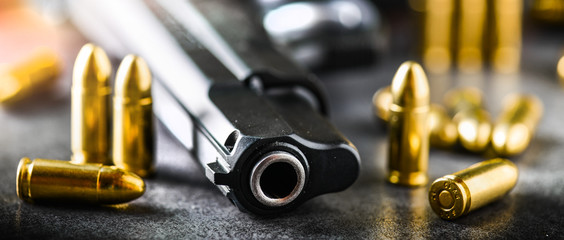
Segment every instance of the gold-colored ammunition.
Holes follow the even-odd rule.
[[[20,199],[29,202],[65,202],[99,204],[117,204],[131,201],[143,195],[145,187],[144,181],[138,176],[133,173],[125,171],[113,166],[104,166],[101,164],[74,164],[68,161],[37,159],[32,161],[28,158],[22,158],[19,163],[16,184],[17,194]]]
[[[469,151],[478,152],[483,152],[487,148],[490,141],[491,130],[492,128],[489,113],[482,108],[482,95],[479,89],[472,88],[463,88],[449,91],[445,96],[444,101],[445,105],[453,117],[453,121],[456,126],[458,134],[458,138],[462,146]]]
[[[560,82],[561,86],[564,86],[564,55],[563,58],[562,56],[558,62],[557,67],[557,72]]]
[[[123,60],[117,72],[115,86],[115,93],[113,107],[114,112],[113,137],[113,161],[116,166],[135,173],[142,177],[146,177],[154,172],[154,151],[151,90],[151,73],[146,63],[142,58],[132,55],[128,55]]]
[[[560,25],[564,24],[564,0],[534,0],[532,3],[530,8],[532,17],[543,22],[556,25],[560,24]]]
[[[485,28],[487,8],[487,0],[460,0],[460,16],[458,30],[458,39],[457,64],[459,69],[464,72],[473,73],[480,71],[482,69],[483,53],[483,37],[485,32]]]
[[[492,52],[492,60],[494,71],[505,73],[511,73],[515,72],[519,69],[521,52],[521,40],[523,1],[521,0],[493,0],[494,20],[494,40]]]
[[[92,44],[87,44],[83,46],[78,55],[74,67],[73,72],[71,108],[71,140],[72,162],[77,163],[98,163],[111,164],[109,153],[109,99],[111,90],[109,84],[109,78],[111,74],[111,64],[104,50]]]
[[[455,0],[425,0],[425,22],[424,35],[423,58],[423,62],[426,68],[433,73],[443,73],[449,70],[452,59],[452,53],[451,48],[453,13]]]
[[[452,220],[467,214],[470,212],[502,197],[510,191],[516,184],[518,177],[518,169],[512,162],[506,159],[498,158],[481,162],[473,165],[461,171],[439,178],[433,182],[429,191],[429,202],[434,212],[443,219]]]
[[[448,148],[455,144],[457,140],[458,134],[456,127],[448,115],[446,111],[442,106],[435,104],[431,104],[430,107],[428,121],[430,142],[431,146],[435,147]],[[378,90],[373,97],[373,109],[377,117],[384,122],[388,122],[390,114],[390,107],[392,104],[392,96],[390,87],[386,86]]]
[[[393,100],[390,87],[389,85],[378,90],[373,96],[372,102],[374,114],[381,120],[385,122],[389,122],[390,108]]]
[[[41,48],[27,59],[20,63],[0,69],[0,85],[2,86],[0,89],[0,103],[5,104],[13,104],[25,99],[39,92],[53,87],[56,79],[60,71],[60,60],[56,53],[49,49],[45,48]]]
[[[441,106],[436,104],[430,104],[429,120],[430,142],[431,146],[435,147],[446,148],[452,147],[456,142],[458,138],[458,134],[456,126],[449,116],[445,109]]]
[[[428,180],[427,174],[429,147],[429,140],[428,117],[430,96],[427,78],[421,66],[414,62],[409,61],[402,64],[396,73],[391,83],[392,104],[390,108],[389,131],[390,131],[389,154],[389,166],[388,181],[394,184],[398,184],[408,186],[421,186],[426,184]]]
[[[543,106],[541,101],[536,96],[530,95],[512,95],[506,98],[503,109],[494,127],[492,134],[492,146],[495,152],[502,156],[508,156],[518,154],[525,150],[529,144],[534,134],[536,127],[542,116],[543,112]]]

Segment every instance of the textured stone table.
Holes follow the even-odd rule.
[[[371,98],[374,91],[390,82],[400,62],[412,58],[408,55],[384,55],[376,65],[319,75],[327,87],[330,98],[332,121],[358,148],[362,161],[361,175],[354,185],[345,191],[321,196],[309,201],[291,213],[271,218],[260,217],[241,212],[208,181],[188,153],[161,124],[157,124],[157,176],[146,181],[147,191],[142,197],[128,204],[101,207],[27,204],[17,198],[15,186],[16,168],[20,157],[56,159],[70,159],[70,100],[69,95],[70,71],[67,66],[62,82],[67,88],[57,97],[15,110],[0,109],[0,238],[11,237],[40,239],[49,238],[118,239],[239,238],[376,238],[527,238],[564,238],[564,91],[558,84],[554,71],[559,52],[555,51],[559,45],[557,40],[539,40],[532,37],[526,48],[522,74],[513,76],[497,76],[493,75],[430,77],[433,101],[439,101],[444,90],[454,85],[475,85],[485,90],[489,110],[496,116],[503,96],[510,92],[521,91],[539,95],[545,106],[545,114],[540,124],[536,137],[525,153],[512,159],[521,171],[515,188],[503,199],[452,222],[441,220],[432,212],[427,199],[428,187],[412,189],[393,186],[385,182],[387,145],[387,135],[384,128],[375,124],[371,109]],[[429,173],[431,180],[462,169],[488,157],[456,151],[433,150],[430,154]],[[73,55],[82,43],[75,43]]]

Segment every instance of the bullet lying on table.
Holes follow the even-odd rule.
[[[111,74],[111,64],[104,50],[92,44],[85,44],[78,54],[73,71],[73,75],[71,95],[71,145],[72,155],[71,159],[73,163],[96,163],[111,164],[109,153],[109,137],[110,131],[109,124],[109,106],[111,89],[109,83],[109,78]]]
[[[34,95],[36,93],[52,88],[55,84],[58,75],[60,71],[60,61],[56,53],[49,49],[45,48],[41,48],[34,53],[27,59],[22,62],[9,66],[0,69],[0,85],[2,86],[0,89],[0,103],[5,104],[14,104]]]
[[[506,159],[497,158],[485,161],[475,164],[464,170],[439,178],[433,182],[429,191],[429,202],[434,212],[443,219],[449,220],[453,220],[503,197],[515,186],[518,178],[518,169],[512,162]]]
[[[391,87],[392,103],[390,106],[389,133],[389,164],[388,181],[395,184],[414,187],[424,185],[428,182],[427,172],[429,149],[429,134],[428,123],[429,103],[430,99],[427,78],[421,66],[417,63],[408,61],[402,64],[396,73],[392,81]]]
[[[462,88],[452,90],[446,93],[444,99],[444,103],[450,113],[453,117],[453,121],[456,126],[458,133],[458,138],[461,145],[466,149],[473,152],[482,152],[486,150],[489,145],[492,126],[489,113],[483,108],[483,99],[481,91],[475,88]]]
[[[529,144],[533,136],[538,123],[542,117],[543,111],[543,106],[541,100],[532,95],[523,95],[515,94],[506,97],[502,112],[495,124],[493,129],[491,142],[493,150],[499,155],[504,156],[516,155],[524,151]]]
[[[133,173],[123,170],[113,166],[104,166],[101,164],[74,164],[68,161],[37,159],[22,158],[18,166],[16,184],[18,198],[28,202],[65,202],[99,204],[118,204],[131,201],[143,195],[145,188],[144,181],[138,176]]]

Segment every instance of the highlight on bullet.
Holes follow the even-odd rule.
[[[390,107],[392,103],[392,96],[390,86],[386,86],[378,90],[377,91],[373,96],[372,101],[373,111],[376,117],[384,122],[388,122],[389,120],[390,111]]]
[[[97,204],[118,204],[128,202],[138,198],[143,195],[145,188],[144,181],[138,176],[133,173],[120,169],[114,166],[104,166],[101,164],[76,164],[66,161],[57,160],[35,159],[33,161],[25,157],[20,160],[17,172],[16,187],[18,197],[27,202],[46,202],[61,203],[63,202]]]
[[[390,107],[389,133],[388,174],[388,181],[395,184],[414,187],[425,185],[428,180],[427,174],[429,147],[429,140],[428,117],[430,96],[427,78],[421,66],[417,63],[409,61],[402,64],[396,73],[391,83],[392,103]]]
[[[132,55],[128,55],[122,61],[119,67],[116,75],[114,100],[113,107],[114,114],[113,119],[113,161],[116,166],[135,173],[142,177],[150,176],[154,171],[154,134],[151,89],[151,73],[146,63],[142,58]]]
[[[493,150],[500,156],[509,156],[518,154],[522,152],[526,149],[534,135],[534,133],[543,113],[543,106],[541,101],[536,96],[530,95],[513,94],[505,98],[503,109],[493,128],[491,141]]]
[[[478,163],[458,172],[439,178],[432,183],[429,192],[429,202],[434,212],[441,218],[447,220],[452,220],[465,215],[472,211],[477,209],[503,197],[515,186],[518,178],[518,169],[512,162],[506,159],[497,158]]]
[[[26,59],[18,63],[0,68],[0,85],[2,86],[0,89],[0,104],[14,104],[26,99],[36,94],[53,88],[56,82],[57,77],[61,71],[60,60],[58,56],[53,50],[46,48],[40,48]]]
[[[458,136],[458,132],[456,126],[450,117],[445,109],[441,106],[437,104],[431,104],[429,114],[429,129],[430,143],[432,147],[447,148],[452,147],[457,142]]]
[[[461,145],[466,149],[470,151],[479,153],[485,151],[489,145],[492,126],[489,113],[483,109],[482,102],[482,95],[481,91],[475,88],[462,88],[452,90],[445,94],[444,102],[453,117],[453,121],[456,126],[458,134],[458,139]]]
[[[110,120],[109,113],[110,91],[109,80],[111,73],[111,63],[104,50],[92,44],[85,44],[78,54],[73,71],[71,98],[71,138],[72,162],[77,163],[99,163],[110,164],[109,147]]]

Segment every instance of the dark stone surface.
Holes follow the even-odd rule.
[[[545,114],[539,126],[535,139],[522,155],[511,158],[521,171],[517,185],[507,196],[460,219],[452,222],[441,220],[432,212],[427,199],[428,187],[412,189],[393,186],[385,182],[387,145],[387,135],[384,128],[375,123],[371,109],[371,96],[379,88],[388,84],[400,63],[409,57],[384,56],[378,65],[321,75],[329,91],[332,120],[357,147],[362,159],[361,175],[354,185],[345,191],[321,196],[307,202],[293,212],[276,217],[266,218],[241,212],[208,181],[187,152],[161,124],[157,125],[157,176],[146,181],[147,191],[142,197],[128,204],[101,207],[27,204],[17,198],[15,187],[16,168],[20,157],[56,159],[70,159],[70,91],[57,98],[14,110],[0,109],[0,238],[111,239],[275,238],[370,238],[374,239],[397,238],[462,238],[467,239],[490,238],[564,238],[564,149],[564,93],[554,74],[558,52],[546,52],[537,57],[534,48],[525,48],[524,71],[518,75],[501,77],[487,74],[472,77],[456,75],[444,77],[429,76],[434,101],[441,99],[444,90],[454,85],[475,85],[485,90],[489,110],[496,116],[503,96],[510,92],[521,91],[539,95],[545,106]],[[489,157],[456,151],[434,150],[430,152],[429,173],[431,180],[462,169]],[[68,70],[63,81],[68,83],[70,75]],[[527,60],[530,55],[535,61],[529,64]]]

